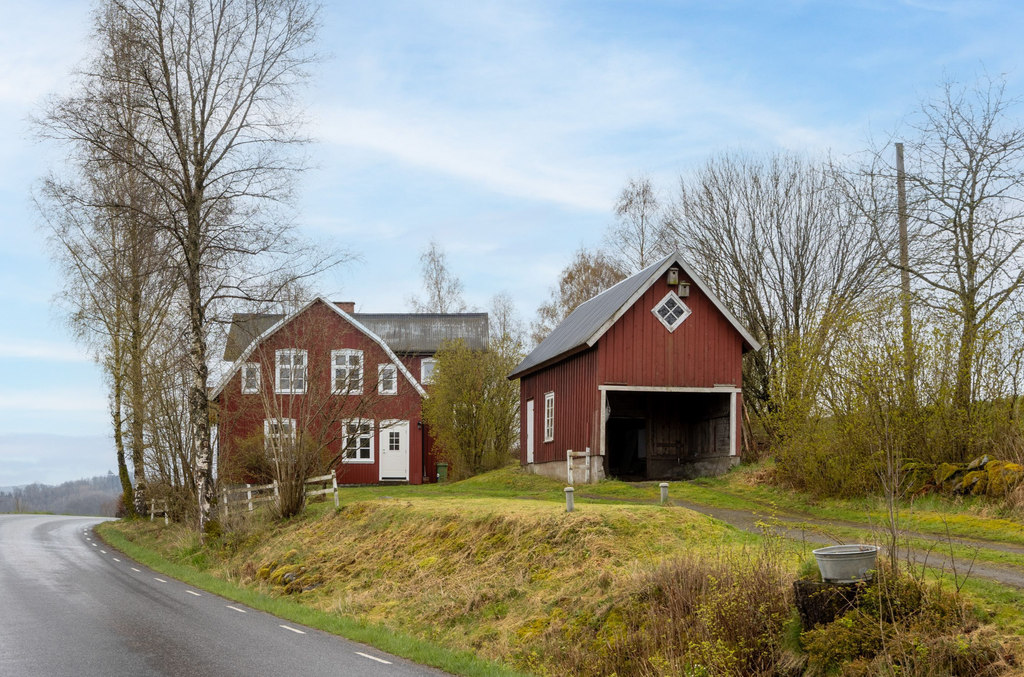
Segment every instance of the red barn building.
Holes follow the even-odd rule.
[[[761,347],[678,254],[673,254],[592,298],[573,311],[509,376],[521,381],[521,464],[538,473],[567,479],[569,452],[583,452],[573,462],[576,481],[583,477],[574,464],[590,463],[588,477],[593,481],[605,477],[640,479],[690,478],[723,472],[739,460],[743,353]]]
[[[486,349],[488,340],[486,313],[442,314],[356,314],[352,303],[335,303],[319,297],[292,314],[235,314],[223,357],[233,364],[210,398],[216,404],[220,475],[244,474],[245,454],[263,449],[273,435],[317,448],[325,459],[336,460],[335,469],[340,484],[421,483],[436,480],[436,461],[428,428],[422,423],[421,408],[431,381],[435,354],[445,340],[463,339],[473,349]]]

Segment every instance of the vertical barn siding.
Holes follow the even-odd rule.
[[[582,451],[588,446],[594,454],[598,453],[600,394],[597,388],[597,349],[589,349],[533,374],[528,375],[521,380],[521,463],[526,464],[527,443],[526,402],[531,399],[535,401],[534,462],[565,461],[567,449]],[[555,392],[554,441],[544,443],[544,397],[547,392]]]
[[[740,388],[742,377],[742,338],[725,317],[696,285],[691,284],[689,297],[682,300],[693,311],[674,332],[669,332],[651,311],[670,290],[663,275],[597,342],[597,383],[642,386],[712,387],[716,384],[732,384]],[[562,366],[563,362],[533,375],[537,377]]]

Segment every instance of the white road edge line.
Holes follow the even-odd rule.
[[[306,634],[305,632],[297,629],[286,625],[281,625],[278,627],[280,627],[298,634]]]
[[[246,611],[230,605],[226,605],[226,608],[228,608],[241,613],[246,613]]]
[[[136,572],[140,572],[141,574],[141,570],[137,569],[138,568],[131,567],[132,570]]]
[[[201,596],[201,594],[190,590],[186,590],[187,593],[196,596]]]
[[[166,580],[155,577],[154,576],[154,580],[158,581],[159,582],[164,583],[168,582]]]
[[[385,660],[381,658],[357,651],[355,654],[377,662],[389,665],[393,663],[392,662]]]

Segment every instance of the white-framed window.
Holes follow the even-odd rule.
[[[335,394],[362,394],[363,380],[363,354],[362,350],[346,349],[331,351],[332,367],[332,389]]]
[[[259,393],[260,387],[260,364],[251,362],[243,364],[241,371],[241,392],[244,394],[255,394]]]
[[[691,314],[691,310],[680,298],[675,292],[669,290],[668,294],[651,310],[655,315],[671,333]]]
[[[307,351],[298,349],[282,349],[276,351],[276,374],[275,391],[279,394],[305,394],[307,381]]]
[[[398,371],[397,366],[393,363],[378,364],[378,393],[382,395],[397,395],[398,389]]]
[[[555,413],[554,409],[555,401],[555,396],[554,392],[546,392],[544,398],[544,442],[552,442],[554,439],[554,423]]]
[[[374,459],[374,437],[373,433],[374,425],[372,420],[359,419],[343,420],[342,461],[346,463],[372,463]]]
[[[434,381],[434,374],[436,362],[435,358],[425,358],[421,360],[421,375],[420,382],[423,384],[432,384]]]
[[[295,419],[265,419],[264,424],[264,446],[269,449],[275,440],[279,447],[283,447],[286,443],[292,445],[296,442],[296,423]]]

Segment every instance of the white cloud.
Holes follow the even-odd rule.
[[[104,474],[108,470],[116,470],[116,457],[111,440],[105,435],[68,436],[41,434],[0,435],[0,486],[15,486],[38,482],[51,484]]]
[[[74,345],[44,342],[30,342],[0,339],[0,359],[30,359],[60,362],[90,362],[93,360],[87,353]]]
[[[105,412],[107,408],[107,401],[98,391],[86,390],[67,391],[56,387],[47,390],[35,389],[0,391],[0,411],[9,412],[52,412],[56,413],[67,412]]]

